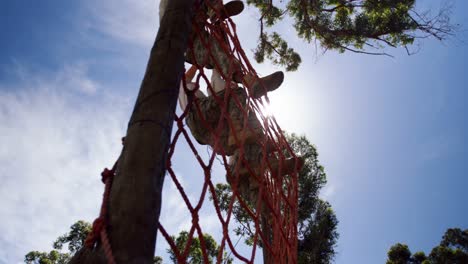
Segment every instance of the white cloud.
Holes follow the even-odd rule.
[[[0,227],[1,236],[0,245],[4,250],[0,255],[0,263],[20,263],[26,253],[32,250],[49,251],[52,243],[58,236],[68,231],[69,226],[80,219],[91,222],[97,217],[101,202],[103,189],[99,174],[104,167],[112,165],[120,150],[120,138],[125,131],[126,117],[130,110],[130,102],[115,95],[109,97],[104,85],[98,84],[87,75],[86,64],[68,65],[60,71],[47,74],[35,74],[22,65],[17,64],[17,83],[11,86],[0,84],[0,134],[2,135],[0,145],[0,196],[1,202],[0,213],[3,217]],[[174,235],[183,230],[191,230],[192,218],[186,205],[169,175],[167,174],[164,188],[161,221],[169,234]],[[193,169],[177,158],[181,171],[176,171],[177,177],[187,194],[192,206],[197,206],[203,181],[198,181],[187,176],[193,174]],[[211,234],[219,243],[222,235],[221,226],[212,204],[206,195],[200,215],[200,223],[203,232]],[[166,250],[168,246],[164,239],[159,235],[156,254],[163,255],[167,261]],[[96,89],[89,93],[81,88],[83,83],[91,83]],[[176,152],[176,156],[185,157],[183,143]],[[219,172],[219,177],[224,178],[224,174]]]
[[[120,150],[120,138],[123,134],[130,108],[129,102],[114,96],[107,96],[105,101],[97,96],[107,93],[105,87],[88,76],[87,65],[83,63],[65,66],[61,71],[45,76],[34,75],[28,69],[17,63],[16,68],[18,83],[11,87],[0,86],[0,161],[0,197],[1,201],[0,212],[4,219],[0,225],[0,243],[5,253],[0,253],[0,263],[18,263],[29,250],[50,250],[52,241],[65,232],[72,223],[79,219],[91,221],[97,216],[101,201],[103,186],[100,181],[99,174],[103,167],[112,165]],[[128,45],[149,46],[153,43],[158,27],[158,3],[154,1],[107,0],[109,1],[87,1],[87,7],[92,16],[87,26]],[[164,191],[161,219],[170,235],[191,228],[191,218],[187,208],[171,179],[167,175]],[[212,234],[220,243],[221,225],[212,205],[206,199],[200,219],[203,231]],[[184,184],[191,202],[199,198],[198,188],[190,183]],[[238,32],[249,32],[251,24],[237,16],[236,20],[242,27]],[[271,73],[275,68],[263,65],[257,69],[264,75]],[[164,252],[167,246],[163,238],[158,236],[158,249]],[[214,177],[224,179],[224,173],[214,173]],[[248,12],[249,21],[257,21]],[[248,51],[254,45],[243,47]],[[229,228],[234,228],[232,219]],[[289,102],[295,102],[293,97]]]
[[[120,141],[125,123],[124,107],[120,109],[114,109],[116,97],[109,97],[95,104],[87,102],[88,97],[83,98],[83,92],[88,95],[96,93],[97,84],[86,75],[86,68],[84,64],[75,66],[67,66],[61,71],[46,77],[36,75],[23,67],[19,67],[18,83],[12,86],[0,86],[0,132],[1,136],[0,151],[0,193],[2,221],[0,225],[2,252],[0,256],[0,263],[16,263],[21,261],[26,253],[32,250],[50,250],[52,241],[67,230],[69,226],[79,219],[91,221],[97,216],[102,197],[103,186],[99,174],[103,167],[112,165],[120,150]]]
[[[81,63],[81,64],[70,66],[65,66],[62,72],[58,74],[56,82],[61,83],[67,82],[71,88],[89,95],[96,93],[99,87],[98,83],[90,79],[87,75],[87,68],[85,64]]]
[[[190,215],[189,210],[182,197],[169,175],[167,175],[166,178],[163,191],[163,197],[162,210],[160,220],[166,230],[169,234],[174,235],[179,232],[183,230],[187,230],[191,225],[191,219]],[[178,179],[183,186],[183,178],[178,174]],[[189,200],[193,200],[190,194],[188,194]]]
[[[91,28],[97,30],[126,43],[142,46],[148,46],[152,44],[155,38],[159,26],[158,11],[159,1],[141,0],[137,1],[127,0],[108,0],[106,1],[87,1],[86,6],[92,16],[92,22],[87,24]]]
[[[182,196],[169,175],[167,174],[163,191],[163,200],[160,218],[160,222],[169,235],[177,235],[182,231],[189,231],[192,227],[192,216]],[[199,224],[203,233],[207,233],[213,236],[218,243],[220,243],[222,234],[221,224],[208,197],[206,197],[202,208],[199,213]],[[184,190],[192,206],[195,207],[200,197],[198,186],[189,185],[185,180],[184,174],[176,172],[177,178]],[[166,251],[170,247],[165,238],[158,232],[157,245],[155,254],[162,257],[166,261],[170,258]],[[203,184],[203,182],[199,182],[199,186]],[[194,236],[198,236],[196,232]]]

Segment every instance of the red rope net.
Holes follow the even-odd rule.
[[[199,239],[203,263],[210,263],[207,243],[203,235],[203,230],[212,227],[202,226],[199,218],[202,208],[208,204],[212,205],[216,213],[222,233],[218,242],[219,246],[216,263],[226,263],[225,252],[230,252],[236,263],[240,262],[251,263],[259,260],[256,252],[261,250],[264,263],[297,263],[297,171],[302,165],[302,160],[295,156],[274,117],[265,115],[262,110],[269,103],[267,93],[279,87],[283,80],[283,74],[278,72],[263,78],[259,78],[242,49],[237,35],[235,25],[229,17],[242,11],[242,3],[232,2],[224,6],[221,1],[213,0],[196,4],[192,33],[185,60],[193,65],[181,82],[180,100],[182,113],[175,116],[176,130],[170,147],[167,171],[181,196],[192,219],[185,245],[181,247],[165,229],[165,225],[170,223],[160,222],[159,230],[169,244],[177,263],[186,263],[192,242]],[[196,177],[202,184],[201,190],[198,200],[191,202],[175,169],[180,142],[185,140],[201,170],[196,170],[188,177]],[[235,222],[234,212],[236,206],[241,208],[246,217],[253,225],[249,230],[251,237],[251,251],[247,253],[237,250],[236,243],[237,239],[231,230],[240,223]],[[213,179],[214,166],[221,163],[232,193],[231,197],[218,197]],[[208,158],[203,160],[199,145],[209,145]],[[206,88],[208,96],[201,91]],[[221,202],[226,203],[223,208]]]
[[[278,88],[284,79],[281,71],[262,78],[258,77],[241,47],[236,31],[235,25],[229,17],[243,11],[242,1],[233,1],[224,6],[220,0],[206,0],[196,4],[192,33],[185,59],[193,66],[182,79],[179,97],[182,113],[175,118],[176,130],[170,146],[166,168],[184,203],[191,219],[191,225],[181,246],[165,229],[166,223],[160,219],[159,230],[170,246],[173,260],[179,263],[188,263],[193,242],[198,241],[201,250],[198,260],[189,263],[212,263],[213,250],[204,236],[204,229],[214,230],[212,226],[202,226],[199,216],[209,200],[216,213],[221,234],[211,234],[219,238],[219,247],[215,249],[216,263],[258,263],[257,251],[261,251],[263,263],[297,263],[297,173],[304,161],[296,157],[273,116],[266,116],[262,111],[269,102],[267,93]],[[98,240],[103,243],[105,254],[109,263],[115,263],[106,230],[107,221],[106,216],[110,190],[116,165],[102,173],[105,189],[100,215],[93,224],[93,229],[85,243],[88,248],[94,248]],[[200,170],[193,169],[192,177],[202,184],[198,200],[191,202],[176,171],[175,157],[183,151],[181,145],[184,140],[187,144]],[[246,234],[250,236],[250,252],[238,250],[233,228],[246,223],[236,223],[235,214],[243,214],[242,221],[249,222]],[[231,190],[231,195],[220,197],[213,181],[216,161],[220,161],[223,172]],[[204,160],[199,152],[200,145],[209,145],[208,157]],[[203,87],[208,91],[208,96],[202,92]]]

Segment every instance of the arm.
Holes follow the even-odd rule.
[[[192,65],[189,69],[185,74],[185,78],[187,83],[192,82],[193,79],[196,73],[197,69],[195,65]]]
[[[184,77],[186,78],[187,89],[190,90],[194,90],[196,87],[194,83],[191,83],[196,73],[197,69],[193,64],[190,69],[186,72]],[[183,82],[180,83],[179,94],[179,104],[183,112],[184,111],[188,103],[188,98],[183,86]],[[206,97],[204,93],[199,90],[195,91],[195,95],[197,98],[201,98]]]
[[[193,65],[186,71],[185,76],[187,85],[187,89],[191,91],[192,91],[196,88],[196,84],[192,82],[193,79],[197,71],[197,69],[195,65]],[[195,96],[198,98],[202,98],[206,97],[205,94],[198,89],[198,90],[195,91]]]
[[[220,74],[215,68],[212,72],[211,80],[211,84],[215,94],[225,89],[225,85],[226,85],[225,81],[221,78]],[[208,94],[211,95],[211,91],[212,90],[208,89]]]

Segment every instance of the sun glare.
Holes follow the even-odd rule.
[[[272,105],[269,103],[265,101],[264,100],[263,105],[259,105],[260,110],[262,113],[266,118],[270,118],[270,117],[274,116],[275,112]]]
[[[282,101],[277,98],[273,102],[270,98],[270,102],[266,102],[268,101],[263,99],[262,104],[259,104],[259,109],[261,113],[257,113],[259,120],[261,120],[262,125],[265,125],[263,120],[262,119],[262,115],[270,125],[273,124],[273,119],[281,123],[278,119],[282,119],[283,114],[287,110],[283,108],[286,107],[286,104],[281,102]]]
[[[259,109],[270,124],[274,123],[274,119],[283,130],[300,130],[299,128],[304,125],[299,122],[297,117],[292,110],[299,106],[292,106],[288,104],[291,102],[291,95],[287,95],[277,96],[272,94],[272,96],[269,95],[269,102],[264,99],[262,100],[263,104],[259,104]],[[261,117],[259,114],[259,120]]]

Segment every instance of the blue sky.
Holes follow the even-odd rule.
[[[320,196],[330,201],[340,221],[336,263],[385,263],[387,249],[396,242],[406,242],[413,251],[422,250],[427,252],[438,243],[445,230],[450,227],[468,228],[468,187],[467,112],[468,56],[465,31],[461,31],[456,39],[443,43],[433,40],[424,41],[419,53],[408,57],[403,50],[389,50],[396,58],[334,53],[316,54],[314,48],[296,39],[293,30],[281,27],[290,44],[302,53],[303,63],[297,72],[287,73],[282,87],[270,95],[271,107],[281,127],[287,131],[305,134],[317,147],[328,177],[328,183]],[[35,1],[16,0],[3,3],[0,9],[0,139],[0,234],[0,263],[20,263],[29,250],[49,250],[53,240],[63,233],[78,219],[92,221],[98,214],[103,187],[98,176],[103,167],[111,166],[120,149],[120,138],[124,133],[158,26],[158,2],[149,0],[133,1],[129,0]],[[186,228],[191,223],[172,182],[168,177],[165,184],[165,202],[161,218],[171,232]],[[180,150],[175,157],[175,168],[192,201],[198,200],[197,169],[191,155]],[[256,42],[255,11],[247,10],[235,19],[240,40],[249,57]],[[468,4],[463,0],[454,1],[453,22],[468,26]],[[219,231],[213,211],[208,206],[203,212],[202,223],[208,232],[215,234]],[[263,75],[279,69],[268,63],[254,66]],[[158,238],[157,253],[163,254],[166,247],[162,239]],[[425,7],[439,8],[439,1],[424,1]],[[224,175],[215,172],[215,180],[223,181]]]

